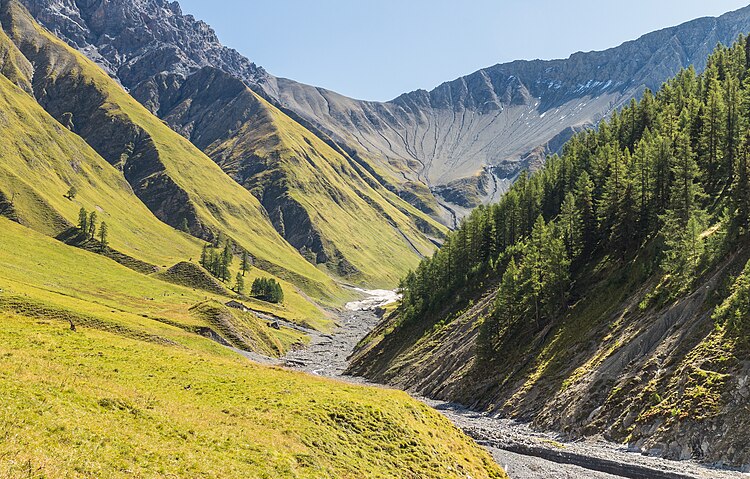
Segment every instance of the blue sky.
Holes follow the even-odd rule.
[[[518,59],[546,59],[566,57],[575,52],[605,49],[652,31],[703,16],[715,16],[747,5],[750,0],[631,0],[620,2],[593,0],[294,0],[179,0],[184,11],[206,21],[214,27],[223,43],[236,49],[275,75],[327,88],[359,99],[388,100],[402,93],[420,88],[428,89],[486,66]]]

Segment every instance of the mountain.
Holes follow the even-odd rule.
[[[312,330],[330,332],[334,322],[307,295],[338,306],[347,295],[278,234],[261,203],[197,148],[146,110],[97,66],[41,27],[16,0],[0,0],[0,329],[0,401],[3,405],[0,477],[50,477],[338,477],[508,478],[487,453],[436,411],[402,393],[346,384],[251,362],[244,356],[271,361],[305,345]],[[270,303],[247,295],[212,277],[198,261],[206,241],[231,238],[225,249],[232,278],[279,280],[285,295],[282,303]],[[236,256],[248,252],[255,266],[240,273]]]
[[[573,439],[600,435],[638,452],[680,460],[694,459],[721,466],[750,469],[750,441],[747,415],[750,311],[750,109],[750,43],[743,37],[731,47],[717,47],[701,76],[691,69],[680,72],[654,95],[648,93],[592,130],[577,134],[534,175],[522,175],[498,204],[476,209],[436,254],[403,279],[403,301],[358,347],[349,372],[422,395],[529,422],[539,429],[558,431]]]
[[[707,57],[718,43],[730,44],[742,33],[750,30],[750,11],[749,7],[715,18],[704,18],[645,35],[639,39],[605,51],[575,54],[564,60],[542,61],[518,61],[493,66],[444,84],[429,92],[421,90],[405,94],[387,103],[356,101],[326,90],[267,76],[262,79],[261,86],[285,107],[292,110],[334,138],[372,158],[380,159],[379,166],[407,172],[408,177],[428,185],[439,198],[464,208],[497,199],[522,169],[539,167],[547,153],[557,151],[576,131],[596,125],[598,121],[642,94],[645,88],[655,90],[681,69],[691,65],[702,72]]]
[[[260,200],[277,231],[310,262],[347,281],[378,286],[390,286],[421,258],[432,253],[447,229],[428,214],[401,198],[393,184],[383,179],[369,162],[348,152],[323,135],[314,133],[250,89],[269,75],[232,50],[222,47],[211,30],[204,24],[181,14],[177,3],[149,0],[133,2],[25,2],[33,14],[51,30],[94,60],[127,88],[133,96],[207,154],[230,175]]]
[[[273,76],[229,48],[224,48],[208,25],[182,14],[177,4],[159,0],[118,1],[24,0],[34,15],[48,28],[104,66],[154,112],[184,78],[202,67],[212,66],[242,80],[323,139],[331,139],[352,156],[370,164],[383,185],[446,224],[453,225],[453,215],[464,216],[471,207],[498,199],[522,170],[539,168],[548,152],[556,150],[577,131],[591,126],[648,89],[655,90],[681,69],[693,64],[700,73],[705,65],[705,59],[718,43],[729,44],[750,27],[750,7],[715,18],[704,18],[652,33],[612,49],[599,52],[577,53],[564,60],[542,61],[518,61],[494,66],[444,84],[429,92],[421,90],[408,93],[388,102],[357,101],[324,89]]]
[[[4,113],[10,128],[30,127],[22,134],[5,138],[12,154],[3,160],[4,175],[0,190],[8,203],[11,198],[18,220],[48,234],[63,238],[77,222],[78,210],[82,207],[98,213],[111,227],[112,245],[125,254],[147,264],[146,268],[168,267],[173,262],[200,257],[201,243],[196,238],[211,241],[222,235],[233,240],[238,252],[246,250],[257,267],[286,281],[290,304],[298,321],[305,316],[326,322],[323,314],[296,290],[297,286],[322,302],[338,303],[344,294],[332,280],[308,262],[276,232],[258,200],[228,176],[208,157],[146,110],[94,64],[40,27],[19,3],[4,0],[0,5],[4,55],[2,67],[25,95],[7,100],[23,106],[26,118],[18,114]],[[80,191],[74,200],[64,198],[71,185]],[[174,231],[185,224],[192,237]]]

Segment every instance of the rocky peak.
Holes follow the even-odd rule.
[[[191,15],[184,15],[178,3],[165,0],[22,0],[32,15],[51,31],[93,59],[112,75],[118,78],[126,88],[131,89],[161,73],[176,74],[183,77],[205,66],[213,66],[248,81],[259,80],[266,75],[265,71],[234,50],[223,46],[212,28],[204,22],[197,20]]]

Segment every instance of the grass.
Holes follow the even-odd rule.
[[[153,142],[166,174],[187,196],[189,202],[194,206],[201,224],[215,232],[222,231],[254,256],[272,274],[292,282],[312,296],[329,304],[341,304],[349,297],[336,283],[308,262],[276,232],[256,198],[227,175],[207,156],[153,115],[129,95],[97,66],[38,25],[16,1],[9,1],[5,7],[12,22],[4,27],[15,42],[35,51],[42,59],[36,61],[48,68],[44,71],[36,71],[35,76],[44,75],[55,82],[65,77],[81,87],[88,97],[101,96],[101,109],[111,118],[141,128]],[[47,215],[37,214],[35,221],[41,232],[56,212],[71,222],[73,209],[77,215],[77,205],[69,205],[62,214],[57,209],[70,182],[64,178],[50,188],[55,201],[42,197],[51,207],[42,209],[39,195],[26,194],[34,204],[29,205],[29,211],[47,211]],[[152,228],[145,224],[141,230],[113,221],[112,235],[113,245],[122,246],[124,252],[145,260],[143,251],[139,254],[124,247],[126,236],[135,243],[150,234],[156,236],[165,228]],[[87,197],[104,183],[129,190],[121,175],[114,178],[115,169],[98,164],[96,168],[108,170],[109,177],[93,185],[83,184],[80,202],[91,209],[104,200]],[[171,260],[160,264],[166,266],[201,254],[196,241],[186,237],[181,241],[191,246],[178,255],[173,247]],[[76,150],[62,149],[53,153],[62,161],[75,161],[75,152],[85,146],[79,141]],[[112,200],[125,211],[140,212],[145,207],[130,211],[130,203],[121,203],[118,196]],[[14,187],[26,193],[35,190],[16,179]],[[160,241],[165,244],[180,236],[173,232]],[[53,134],[65,135],[64,128],[57,124]],[[31,109],[33,100],[29,95],[25,106]],[[47,185],[43,182],[31,182],[32,185]],[[7,170],[18,173],[14,165]],[[20,135],[21,141],[31,135]],[[31,162],[35,154],[25,159]],[[48,116],[44,121],[53,122]]]
[[[101,256],[71,247],[0,217],[0,287],[6,295],[28,298],[56,308],[99,316],[116,324],[127,322],[145,323],[147,329],[159,327],[164,320],[188,329],[211,325],[196,317],[190,310],[197,303],[208,300],[226,302],[229,298],[169,283],[138,273]],[[304,310],[306,302],[296,306],[286,303],[278,305],[247,299],[248,306],[259,311],[281,317],[290,321],[327,330],[331,327],[330,321],[319,309]],[[268,346],[276,344],[276,338]]]
[[[0,217],[0,375],[0,478],[169,477],[348,478],[358,477],[451,478],[505,478],[487,454],[434,411],[400,392],[354,386],[254,364],[196,333],[197,328],[209,326],[225,334],[215,322],[205,317],[205,305],[227,314],[228,323],[258,352],[272,353],[301,340],[292,330],[276,331],[250,316],[224,308],[219,297],[145,276],[101,256],[68,246]],[[77,332],[70,331],[68,319],[75,323]]]
[[[77,223],[80,207],[97,212],[99,220],[108,224],[111,245],[114,249],[153,264],[164,265],[200,255],[201,247],[198,240],[179,232],[157,219],[133,193],[120,172],[113,168],[79,137],[64,128],[45,112],[34,99],[4,77],[0,75],[0,122],[3,126],[4,135],[0,135],[0,149],[3,153],[0,165],[0,189],[9,197],[14,195],[14,206],[20,222],[50,236],[56,236]],[[72,200],[65,197],[71,186],[75,186],[79,194]]]
[[[252,190],[261,190],[272,183],[282,181],[290,200],[301,206],[309,215],[313,228],[319,232],[329,257],[337,253],[358,271],[347,276],[347,281],[379,287],[393,287],[406,272],[416,266],[420,258],[432,254],[435,247],[415,225],[419,222],[428,226],[438,234],[447,232],[444,227],[385,188],[366,170],[307,131],[300,125],[264,100],[248,90],[260,105],[261,117],[245,124],[236,135],[219,144],[213,145],[207,150],[211,156],[222,159],[222,164],[229,170],[237,170],[241,162],[249,157],[260,158],[266,162],[266,170],[249,180],[248,185]],[[332,267],[331,274],[341,274]]]
[[[505,477],[486,452],[467,439],[442,416],[400,392],[353,386],[282,370],[260,367],[220,349],[202,351],[145,343],[98,331],[72,333],[62,325],[0,313],[0,477],[60,478],[97,477],[141,477],[368,478],[395,477],[429,479]]]

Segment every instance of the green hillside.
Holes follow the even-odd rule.
[[[4,77],[0,75],[0,116],[5,134],[0,137],[2,156],[0,163],[0,192],[8,201],[13,200],[13,213],[20,223],[51,236],[56,236],[78,223],[78,215],[81,207],[97,212],[98,219],[107,223],[112,248],[147,262],[161,266],[200,255],[200,245],[197,239],[181,233],[157,219],[133,193],[120,173],[105,161],[80,138],[66,130],[43,110],[34,99]],[[72,186],[77,190],[76,196],[69,200],[66,196]]]
[[[14,0],[2,0],[0,16],[5,30],[33,69],[33,80],[30,85],[38,101],[49,113],[63,124],[67,124],[113,166],[121,171],[137,196],[158,218],[174,227],[179,227],[187,222],[190,233],[207,240],[213,239],[221,232],[252,254],[257,265],[295,284],[316,297],[331,302],[340,300],[342,293],[326,275],[310,264],[275,231],[258,201],[248,192],[230,178],[211,160],[140,105],[94,64],[37,25],[24,9]],[[30,88],[21,76],[19,84]]]
[[[198,334],[202,328],[215,328],[209,317],[223,299],[139,274],[100,256],[71,247],[0,217],[0,365],[0,458],[0,477],[244,477],[297,478],[345,477],[496,478],[505,477],[487,454],[434,411],[399,392],[353,386],[286,371],[258,366]],[[269,339],[255,349],[264,352],[289,343],[293,331],[277,332],[263,323],[257,337]]]
[[[427,259],[404,279],[404,300],[396,312],[361,344],[351,372],[426,394],[534,421],[536,427],[560,430],[575,437],[601,434],[638,450],[675,459],[693,459],[741,467],[750,461],[746,407],[748,348],[748,264],[750,245],[750,42],[743,38],[731,47],[719,46],[702,75],[686,69],[655,94],[648,92],[594,130],[578,134],[565,147],[563,155],[549,158],[542,172],[521,177],[499,204],[476,210],[433,258]]]
[[[261,112],[226,141],[209,146],[205,151],[233,175],[242,175],[243,161],[249,158],[261,163],[252,176],[241,178],[243,184],[262,199],[272,217],[294,242],[297,216],[285,221],[284,214],[289,208],[285,201],[296,203],[306,214],[313,230],[319,234],[322,252],[301,246],[316,261],[327,264],[333,273],[361,283],[383,286],[392,285],[422,257],[431,255],[435,247],[418,224],[435,236],[443,236],[445,228],[383,187],[365,169],[306,130],[302,126],[256,95]]]
[[[277,231],[309,260],[335,276],[366,285],[390,286],[422,257],[431,254],[435,247],[433,241],[444,236],[446,229],[390,190],[394,188],[379,177],[370,164],[359,158],[355,159],[332,143],[325,143],[323,133],[315,134],[259,96],[238,79],[216,69],[206,67],[189,76],[175,93],[160,101],[157,114],[215,160],[227,173],[250,191],[261,201]]]

